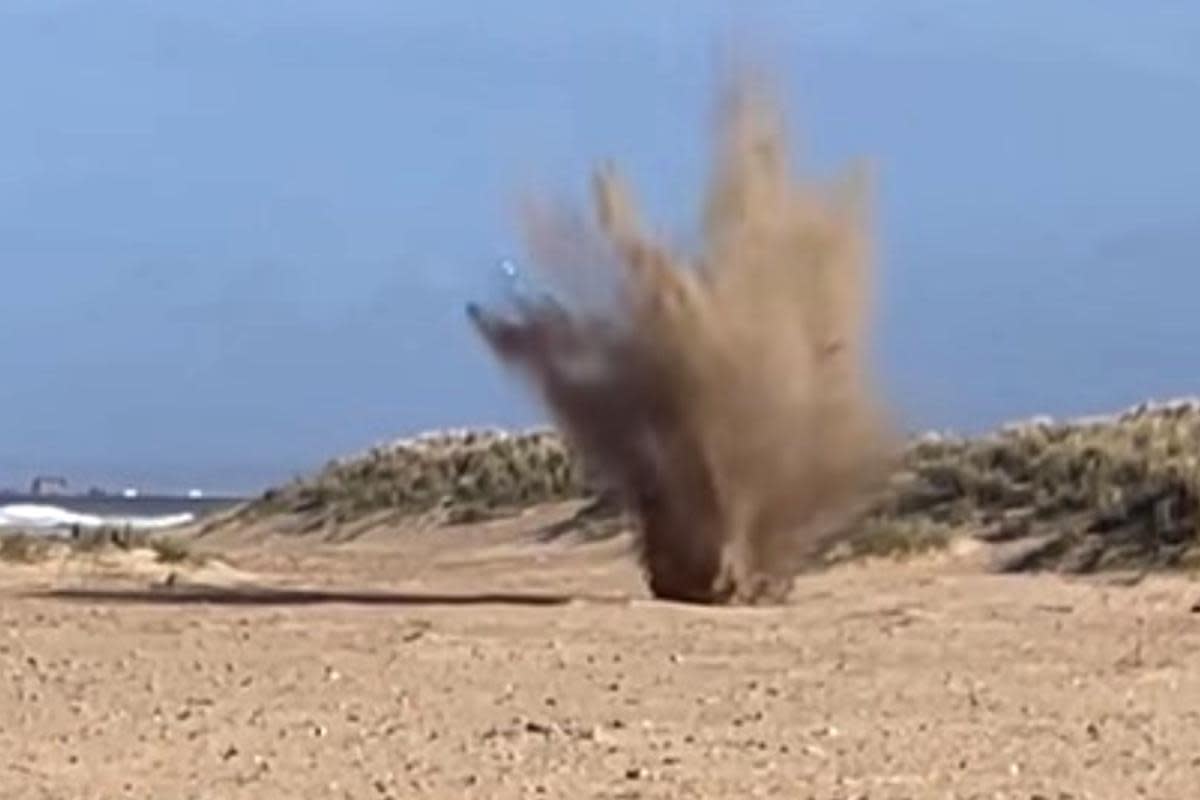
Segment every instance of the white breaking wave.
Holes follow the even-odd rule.
[[[143,530],[165,529],[191,523],[196,517],[191,512],[151,517],[105,517],[74,512],[56,506],[36,504],[13,504],[0,507],[0,528],[11,527],[43,529],[86,528],[116,527]]]

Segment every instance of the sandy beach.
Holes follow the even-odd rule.
[[[1152,576],[1131,585],[1115,576],[1088,578],[986,575],[977,551],[961,547],[935,557],[851,565],[801,580],[789,606],[757,609],[703,608],[653,601],[646,593],[625,539],[541,541],[536,533],[567,512],[552,505],[511,520],[436,530],[380,528],[343,545],[269,534],[269,524],[197,540],[195,547],[218,557],[203,567],[161,564],[144,553],[78,554],[41,563],[0,565],[0,752],[0,795],[9,798],[805,797],[822,798],[1186,798],[1194,791],[1200,763],[1200,678],[1191,667],[1200,651],[1200,585],[1184,576]]]

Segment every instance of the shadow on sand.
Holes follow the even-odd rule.
[[[171,605],[205,604],[233,606],[247,606],[344,604],[372,606],[469,606],[482,605],[557,606],[570,603],[574,598],[563,594],[509,593],[501,592],[456,594],[440,593],[298,589],[255,587],[164,586],[145,589],[62,589],[28,593],[26,597],[92,603]]]

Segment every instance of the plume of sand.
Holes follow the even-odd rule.
[[[831,189],[793,179],[782,117],[759,85],[732,84],[718,110],[721,130],[704,213],[702,254],[692,260],[673,252],[643,230],[630,192],[612,165],[603,166],[593,178],[595,225],[564,212],[531,205],[525,216],[525,234],[532,256],[563,289],[567,302],[545,297],[524,299],[514,320],[472,304],[467,313],[493,352],[535,387],[557,424],[600,478],[617,491],[638,521],[640,550],[651,591],[661,598],[708,603],[753,602],[784,599],[796,575],[852,524],[863,498],[883,473],[892,441],[869,375],[870,263],[866,181],[861,169]]]

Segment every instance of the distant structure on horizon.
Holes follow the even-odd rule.
[[[92,485],[87,488],[72,489],[68,480],[60,475],[42,474],[34,477],[26,487],[16,486],[0,486],[0,496],[7,499],[16,498],[26,502],[40,498],[59,498],[55,502],[66,502],[74,500],[117,501],[136,502],[145,501],[150,502],[180,500],[209,504],[232,500],[244,499],[244,495],[233,492],[212,492],[198,488],[171,490],[145,490],[136,486],[127,486],[123,488],[108,488]]]
[[[36,497],[45,496],[62,495],[67,493],[68,489],[68,482],[63,476],[39,475],[33,478],[30,485],[30,494]]]

